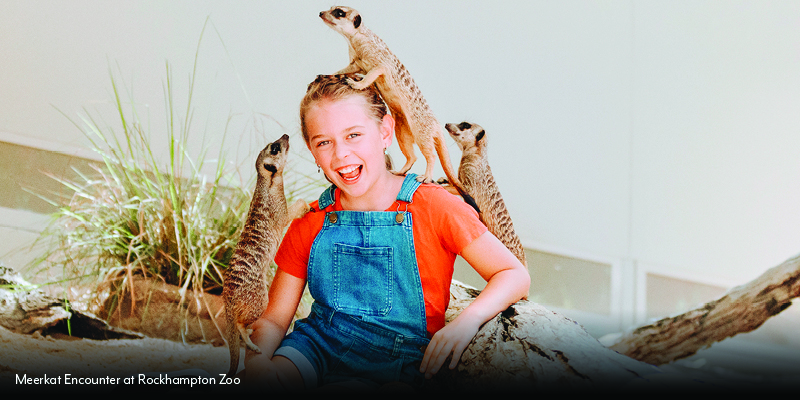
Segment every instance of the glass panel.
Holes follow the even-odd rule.
[[[72,169],[73,165],[84,174],[94,172],[88,165],[90,161],[54,152],[42,150],[5,142],[0,142],[0,199],[0,207],[32,211],[38,213],[52,213],[58,209],[29,191],[55,201],[59,201],[59,195],[68,195],[72,193],[62,184],[45,174],[48,173],[69,179],[76,179],[77,175]]]
[[[648,273],[646,277],[646,314],[648,319],[660,318],[682,313],[701,306],[709,301],[719,298],[726,292],[726,288]]]
[[[611,314],[611,265],[527,249],[525,250],[532,281],[528,299],[543,305],[607,315]],[[464,260],[459,257],[456,263],[454,279],[478,288],[484,288],[485,282]]]

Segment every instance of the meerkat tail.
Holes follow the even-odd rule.
[[[228,373],[226,375],[227,378],[232,378],[238,370],[239,359],[240,355],[240,335],[235,326],[235,322],[230,318],[228,318],[226,329],[229,350],[230,352],[230,365]]]
[[[449,183],[462,197],[464,201],[476,210],[480,215],[480,209],[473,197],[466,192],[463,188],[463,185],[451,165],[449,153],[442,137],[434,137],[435,147],[442,166]]]

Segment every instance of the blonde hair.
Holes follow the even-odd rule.
[[[318,75],[315,80],[308,85],[306,93],[300,104],[300,120],[302,135],[307,144],[309,139],[305,118],[308,111],[315,103],[325,100],[332,101],[340,100],[352,96],[362,96],[365,100],[367,104],[367,114],[377,122],[380,123],[384,116],[388,114],[388,108],[375,87],[372,85],[362,90],[353,89],[345,80],[353,75],[338,74],[336,75]]]

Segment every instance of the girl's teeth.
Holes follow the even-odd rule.
[[[341,176],[346,180],[352,180],[356,178],[360,173],[360,166],[355,166],[351,167],[348,167],[341,169],[338,171]]]

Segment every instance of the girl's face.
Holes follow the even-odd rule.
[[[354,95],[338,100],[322,100],[309,108],[305,117],[309,140],[308,145],[317,163],[328,177],[342,192],[343,198],[350,202],[377,196],[383,187],[382,180],[392,176],[386,168],[384,151],[391,143],[394,131],[394,120],[388,114],[379,122],[369,115],[367,102],[362,96]],[[372,190],[377,189],[378,194]]]

